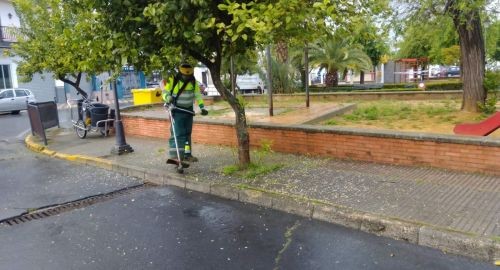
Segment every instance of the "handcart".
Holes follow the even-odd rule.
[[[114,110],[110,110],[108,105],[99,103],[95,103],[90,100],[86,98],[80,99],[68,99],[67,102],[70,110],[71,120],[76,133],[79,138],[84,139],[88,132],[98,132],[102,135],[105,136],[109,135],[110,130],[113,126],[114,118]],[[77,105],[78,119],[75,119],[73,108],[75,101]]]

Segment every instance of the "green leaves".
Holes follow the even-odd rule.
[[[91,9],[85,9],[80,3],[58,0],[37,0],[35,5],[32,0],[15,0],[13,3],[23,24],[22,37],[13,47],[13,52],[23,58],[19,64],[20,75],[29,80],[34,73],[50,71],[58,78],[80,73],[94,73],[108,69],[106,60],[109,54],[100,52],[110,49],[113,45],[112,41],[104,38],[96,38],[103,30],[102,25],[96,22],[97,14]]]

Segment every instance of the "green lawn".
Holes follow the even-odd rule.
[[[372,128],[390,129],[427,132],[446,133],[452,133],[453,128],[456,124],[466,122],[478,122],[488,117],[481,114],[463,112],[460,110],[461,100],[439,100],[437,101],[375,101],[357,102],[357,109],[349,113],[326,120],[321,124],[328,125],[333,125]]]

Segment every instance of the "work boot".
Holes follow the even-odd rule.
[[[169,164],[175,165],[178,166],[179,164],[179,162],[177,158],[170,158],[168,159],[167,159],[166,163]],[[189,167],[189,163],[184,161],[181,162],[183,168],[187,168]]]
[[[198,162],[198,158],[191,155],[187,156],[185,156],[184,160],[188,162]]]

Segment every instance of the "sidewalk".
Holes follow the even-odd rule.
[[[227,198],[269,207],[381,235],[443,250],[447,252],[469,256],[477,259],[491,261],[500,259],[500,177],[480,174],[471,174],[428,168],[407,167],[309,157],[275,153],[264,155],[261,161],[271,164],[280,164],[284,167],[254,179],[247,179],[231,176],[224,176],[221,172],[225,166],[236,164],[237,152],[232,148],[195,144],[193,153],[201,160],[185,170],[184,176],[177,174],[173,166],[165,164],[167,148],[167,141],[149,138],[127,137],[127,142],[134,149],[134,153],[117,156],[110,155],[110,151],[115,142],[115,136],[104,138],[94,133],[82,140],[70,129],[57,129],[48,131],[49,144],[47,148],[35,138],[29,136],[26,141],[29,148],[55,157],[98,166],[141,178],[153,183],[174,185]],[[256,161],[257,155],[251,157]]]

